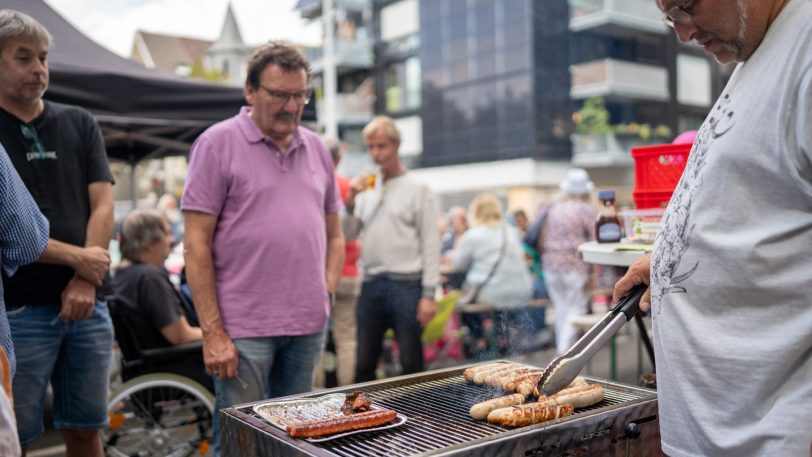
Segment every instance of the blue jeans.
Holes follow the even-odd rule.
[[[325,331],[309,335],[237,339],[233,340],[239,352],[238,378],[225,379],[214,377],[216,403],[215,407],[216,413],[213,423],[215,455],[219,455],[220,443],[220,417],[219,410],[239,404],[257,401],[268,398],[280,397],[311,391],[314,371],[324,343]]]
[[[60,305],[39,305],[8,308],[8,317],[17,359],[17,370],[13,382],[14,408],[17,420],[20,442],[24,446],[39,438],[43,432],[43,407],[47,386],[50,380],[53,390],[53,406],[54,424],[56,428],[91,430],[101,429],[107,425],[107,399],[113,341],[113,328],[106,302],[96,301],[92,316],[86,320],[74,321],[55,320],[60,313]]]
[[[383,275],[364,282],[357,304],[356,319],[358,326],[358,351],[355,382],[365,382],[375,379],[375,371],[381,354],[384,334],[390,327],[394,330],[400,353],[400,359],[404,374],[415,373],[424,370],[422,335],[422,328],[417,319],[417,307],[422,295],[421,280],[394,280]]]

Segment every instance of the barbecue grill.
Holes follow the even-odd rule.
[[[605,400],[590,407],[576,409],[573,415],[549,422],[515,429],[502,427],[471,419],[468,414],[471,406],[475,403],[504,394],[500,389],[467,383],[461,374],[467,365],[276,399],[282,401],[317,397],[330,393],[340,393],[362,390],[369,393],[376,405],[393,410],[409,418],[403,425],[386,430],[347,436],[324,442],[314,443],[289,437],[284,431],[268,423],[253,411],[253,407],[266,401],[239,405],[222,410],[221,450],[223,456],[388,456],[578,456],[585,455],[645,457],[661,455],[656,391],[590,378],[604,387]]]

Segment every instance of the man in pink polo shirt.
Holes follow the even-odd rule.
[[[189,284],[202,328],[206,370],[215,377],[216,409],[240,403],[310,391],[315,366],[322,347],[331,301],[343,265],[344,243],[338,215],[342,207],[329,151],[316,134],[298,125],[309,96],[309,63],[298,50],[286,44],[270,43],[256,50],[249,59],[244,93],[248,104],[237,116],[212,126],[196,140],[190,152],[189,173],[182,202],[186,225],[185,254]],[[215,450],[219,451],[219,415],[215,415]]]

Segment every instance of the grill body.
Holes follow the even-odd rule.
[[[313,443],[291,438],[283,431],[269,424],[253,412],[253,406],[265,401],[234,406],[221,411],[221,451],[223,456],[384,456],[389,457],[412,456],[631,456],[640,457],[661,456],[656,391],[593,379],[604,386],[605,400],[591,407],[578,409],[570,416],[558,420],[516,429],[502,427],[471,419],[468,414],[470,406],[477,402],[505,394],[501,390],[468,383],[463,379],[462,373],[467,365],[272,400],[279,401],[316,397],[329,393],[362,390],[368,392],[376,404],[408,416],[408,422],[390,430],[348,436],[321,443]]]

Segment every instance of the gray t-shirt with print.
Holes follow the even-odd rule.
[[[812,0],[791,0],[773,23],[758,49],[745,63],[740,64],[699,131],[685,171],[666,212],[652,255],[652,308],[657,364],[660,422],[664,452],[671,456],[809,456],[812,443]]]

